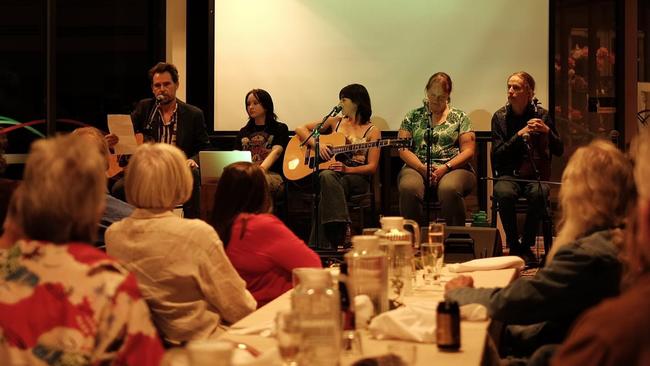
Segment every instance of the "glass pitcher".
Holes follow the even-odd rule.
[[[367,295],[373,303],[373,309],[376,314],[382,313],[388,310],[387,289],[387,260],[385,252],[379,248],[379,238],[374,235],[361,235],[352,237],[353,249],[345,255],[350,282],[348,289],[352,291],[352,296],[363,295]],[[366,324],[360,324],[359,319],[357,319],[358,328],[365,328]]]
[[[394,308],[400,305],[402,296],[411,294],[415,277],[414,258],[414,254],[419,246],[420,240],[420,230],[419,226],[415,221],[406,219],[402,217],[395,216],[393,217],[383,217],[380,219],[381,229],[375,232],[375,235],[379,237],[379,244],[381,249],[386,253],[388,265],[388,296],[390,307]],[[410,225],[413,230],[413,234],[404,228],[405,225]]]
[[[300,348],[300,364],[306,364],[324,366],[337,364],[341,343],[341,323],[340,300],[338,289],[333,284],[330,272],[324,269],[314,269],[306,270],[294,269],[293,274],[298,277],[298,283],[293,292],[291,298],[292,308],[298,315],[302,340]]]

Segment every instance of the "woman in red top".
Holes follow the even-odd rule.
[[[292,288],[292,269],[300,267],[321,267],[320,257],[313,251],[275,216],[269,213],[271,205],[269,192],[264,173],[257,165],[246,162],[237,162],[226,167],[219,181],[216,191],[212,223],[226,247],[226,253],[239,274],[247,282],[247,288],[255,298],[259,308]]]

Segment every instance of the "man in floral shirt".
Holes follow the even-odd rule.
[[[96,148],[77,136],[68,136],[35,142],[27,162],[23,183],[14,193],[5,225],[12,237],[23,237],[20,241],[0,240],[0,365],[78,365],[101,364],[124,365],[159,365],[163,352],[160,341],[150,319],[149,311],[139,292],[134,276],[130,274],[113,259],[90,245],[96,236],[98,220],[104,208],[105,180],[103,157]]]

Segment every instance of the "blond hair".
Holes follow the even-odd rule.
[[[186,156],[181,150],[172,145],[160,143],[146,144],[140,146],[130,160],[126,170],[125,187],[127,201],[135,207],[149,209],[171,209],[186,202],[191,196],[193,179],[190,168],[186,163]]]
[[[108,144],[104,137],[104,134],[98,129],[94,127],[81,127],[72,131],[72,134],[85,138],[89,138],[90,141],[95,145],[96,145],[100,152],[105,158],[106,161],[105,166],[108,170],[108,160],[110,153]]]
[[[105,169],[105,159],[95,147],[86,140],[74,135],[68,135],[37,141],[32,146],[27,160],[22,183],[14,193],[16,195],[11,214],[16,223],[28,238],[59,243],[76,241],[87,242],[94,242],[97,234],[97,225],[105,207],[106,182]]]
[[[645,200],[650,200],[650,166],[646,160],[650,155],[650,128],[645,128],[634,140],[631,150],[633,156],[635,160],[634,175],[639,197]]]
[[[559,194],[559,199],[562,215],[559,225],[559,231],[556,240],[547,257],[548,264],[559,248],[598,229],[617,228],[623,226],[627,213],[634,203],[635,193],[632,164],[629,159],[610,142],[603,140],[594,140],[588,145],[577,149],[569,161],[562,175],[562,187]],[[622,241],[620,230],[612,232],[615,234],[614,241]]]
[[[634,280],[637,276],[650,270],[650,246],[647,242],[648,238],[642,237],[638,231],[640,226],[650,227],[650,222],[641,222],[641,218],[634,209],[630,214],[630,224],[629,234],[626,239],[625,258],[628,265],[627,270],[627,280]],[[634,176],[636,183],[636,187],[638,194],[638,202],[650,205],[650,167],[646,161],[650,153],[650,129],[646,128],[634,139],[631,149],[631,154],[635,161],[634,168]]]

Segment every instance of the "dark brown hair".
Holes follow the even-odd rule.
[[[372,114],[371,101],[367,89],[363,85],[359,84],[351,84],[342,88],[339,94],[339,99],[345,98],[349,98],[353,103],[357,105],[357,113],[360,117],[360,122],[363,124],[368,123]]]
[[[177,85],[179,81],[179,76],[177,68],[172,64],[163,62],[159,62],[148,71],[149,78],[152,83],[153,81],[153,77],[156,73],[160,74],[165,72],[169,72],[171,76],[172,80]]]
[[[524,71],[519,71],[510,75],[507,79],[508,82],[513,76],[517,76],[521,78],[524,81],[525,85],[531,93],[531,95],[534,94],[535,88],[535,81],[533,77],[528,73]]]
[[[224,170],[219,180],[214,200],[214,206],[211,223],[217,232],[225,247],[230,240],[231,229],[234,222],[240,213],[264,213],[269,211],[271,206],[270,196],[265,175],[262,169],[255,164],[248,162],[237,162],[227,166]]]
[[[425,92],[435,83],[433,82],[439,83],[447,94],[451,94],[452,90],[452,81],[449,75],[444,72],[437,72],[430,77],[425,87]]]
[[[252,89],[246,94],[245,99],[245,108],[248,114],[248,103],[247,101],[250,94],[254,95],[255,97],[262,106],[266,113],[265,118],[265,122],[266,126],[270,127],[273,123],[277,123],[277,116],[274,111],[274,106],[272,98],[270,94],[266,91],[262,89]],[[248,127],[252,127],[255,123],[254,119],[249,117],[247,124]]]

